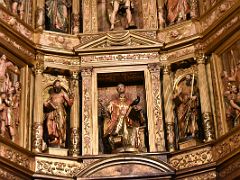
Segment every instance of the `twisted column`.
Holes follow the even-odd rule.
[[[35,71],[35,80],[34,89],[35,87],[34,94],[34,111],[33,115],[34,119],[33,128],[33,139],[32,148],[33,152],[41,153],[40,152],[42,151],[42,147],[43,123],[43,111],[42,92],[42,75],[44,68],[44,64],[43,60],[44,56],[43,54],[37,54],[36,58],[37,62],[34,69]]]
[[[211,110],[210,100],[207,77],[207,74],[205,66],[205,58],[204,54],[200,53],[197,53],[195,57],[196,60],[198,65],[198,79],[200,96],[201,110],[203,122],[204,132],[205,138],[205,142],[207,142],[211,141],[215,139],[214,131],[213,120]]]
[[[78,72],[76,71],[77,72],[72,72],[72,78],[70,82],[70,95],[74,97],[74,101],[72,107],[71,106],[70,119],[70,141],[69,154],[72,156],[78,156],[80,153],[80,113],[80,102],[79,89]]]
[[[163,73],[163,85],[164,101],[165,119],[166,129],[167,141],[167,145],[168,149],[170,152],[175,151],[175,141],[174,120],[173,103],[172,98],[173,90],[173,86],[171,82],[169,68],[169,66],[164,66]]]

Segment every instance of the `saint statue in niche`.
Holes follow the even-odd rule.
[[[70,107],[73,103],[73,99],[74,99],[72,94],[69,95],[64,91],[62,86],[60,80],[56,80],[53,82],[53,86],[49,91],[49,98],[44,103],[45,118],[44,125],[44,141],[46,142],[47,146],[54,147],[65,147],[66,139],[67,115],[66,110],[66,106]]]
[[[200,104],[198,88],[196,87],[196,83],[194,75],[187,74],[179,83],[178,86],[175,91],[174,98],[175,105],[176,109],[176,113],[178,122],[179,141],[183,141],[188,138],[199,138],[199,126]]]
[[[138,97],[133,101],[127,98],[125,92],[125,87],[122,83],[117,86],[118,97],[116,99],[112,99],[103,114],[104,118],[103,143],[105,147],[105,151],[109,153],[124,152],[135,152],[144,151],[145,146],[140,137],[142,132],[144,133],[143,129],[144,129],[145,120],[143,115],[142,110],[138,105],[140,101],[140,97]]]
[[[46,3],[46,17],[47,15],[46,22],[46,29],[49,30],[66,33],[68,31],[69,21],[68,16],[69,16],[68,12],[68,8],[72,7],[71,6],[71,0],[46,0],[45,5]]]
[[[11,139],[14,142],[18,141],[16,140],[20,118],[20,109],[19,111],[20,105],[20,97],[21,91],[20,82],[18,81],[19,77],[19,68],[12,63],[13,62],[8,61],[6,56],[2,55],[0,59],[0,132],[1,136]]]

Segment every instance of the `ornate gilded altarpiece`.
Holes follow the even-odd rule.
[[[171,23],[168,15],[171,13],[169,7],[175,1],[153,0],[131,0],[132,23],[127,23],[127,4],[120,4],[121,8],[117,13],[114,29],[110,29],[114,1],[102,0],[73,0],[58,4],[56,2],[57,12],[56,17],[63,12],[66,31],[46,31],[49,22],[45,20],[47,13],[45,7],[54,1],[33,0],[31,1],[0,1],[0,100],[1,128],[0,145],[0,179],[141,179],[236,179],[240,177],[240,156],[239,97],[240,27],[240,0],[188,1],[177,1],[188,3]],[[120,83],[124,84],[127,98],[137,101],[140,97],[138,104],[145,120],[141,125],[143,131],[137,130],[142,149],[120,153],[116,151],[105,153],[103,139],[103,117],[105,109],[111,100],[118,98],[116,86]],[[45,139],[47,119],[53,115],[56,121],[62,116],[54,105],[56,95],[60,99],[57,105],[61,105],[66,123],[66,130],[53,133],[53,146]],[[61,97],[55,90],[55,80],[61,83]],[[61,133],[66,134],[66,141]],[[50,130],[47,135],[52,135]],[[65,142],[60,145],[60,140]]]

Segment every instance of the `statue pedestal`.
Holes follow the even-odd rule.
[[[200,143],[197,139],[193,138],[189,139],[188,139],[182,142],[179,142],[179,146],[180,150],[195,146],[199,145]]]
[[[68,156],[68,149],[62,148],[57,148],[49,147],[46,152],[47,153],[52,155],[63,156]]]

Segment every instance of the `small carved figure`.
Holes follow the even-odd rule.
[[[110,21],[111,25],[110,30],[114,30],[114,26],[116,19],[117,13],[119,12],[123,13],[126,12],[127,26],[126,28],[130,28],[132,21],[132,15],[131,11],[132,5],[132,1],[130,0],[112,0],[113,9],[112,13],[110,17]]]
[[[180,22],[182,20],[187,20],[187,18],[190,13],[190,4],[188,0],[167,0],[166,4],[167,10],[167,18],[168,22],[170,25],[175,23],[176,22]]]
[[[194,76],[188,75],[186,75],[185,80],[184,80],[179,83],[177,91],[174,96],[174,101],[176,105],[176,112],[178,121],[179,139],[180,140],[182,140],[188,137],[195,137],[198,132],[198,117],[199,113],[198,112],[200,107],[199,106],[199,97],[197,88],[196,88]]]
[[[65,107],[65,103],[68,106],[72,106],[73,102],[73,97],[72,95],[68,96],[67,93],[64,92],[60,83],[60,80],[55,80],[53,84],[53,87],[50,92],[50,96],[48,100],[44,102],[45,114],[46,118],[45,119],[45,124],[47,132],[44,132],[45,135],[44,139],[47,145],[50,146],[65,147],[66,137],[66,124],[67,116]]]
[[[139,128],[144,125],[144,119],[141,108],[137,105],[140,101],[140,97],[132,101],[127,98],[125,94],[125,87],[122,83],[117,86],[118,97],[117,99],[111,100],[107,108],[107,110],[104,125],[104,138],[107,139],[111,147],[111,153],[116,152],[123,151],[127,151],[131,149],[135,151],[139,151],[141,142],[139,132],[140,134]]]
[[[62,32],[67,32],[69,23],[68,22],[68,9],[71,5],[71,1],[69,0],[46,0],[46,10],[47,10],[46,14],[49,20],[46,25],[49,26],[49,30],[57,31]]]
[[[5,92],[2,92],[1,95],[0,104],[0,108],[1,130],[1,135],[4,137],[8,137],[13,141],[15,141],[15,124],[12,109],[12,104],[11,100],[10,100]]]
[[[17,14],[15,15],[19,14],[20,19],[23,19],[24,11],[24,1],[22,0],[13,0],[12,5],[11,9],[12,7],[12,13]]]
[[[232,109],[231,108],[230,114],[231,112],[232,121],[230,122],[227,123],[230,124],[228,123],[232,124],[229,126],[233,127],[237,127],[235,126],[239,125],[240,113],[240,93],[238,87],[234,84],[232,85],[231,86],[231,94],[229,95],[230,105]]]

